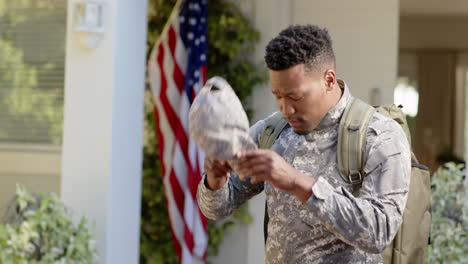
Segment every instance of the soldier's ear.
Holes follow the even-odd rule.
[[[334,86],[336,83],[336,74],[334,70],[333,69],[329,69],[325,71],[324,76],[324,78],[327,92],[328,91],[332,91]]]

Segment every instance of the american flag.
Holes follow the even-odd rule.
[[[176,5],[165,27],[153,49],[148,64],[148,70],[153,98],[154,108],[162,171],[172,235],[175,248],[180,263],[205,263],[208,240],[207,235],[207,221],[199,209],[196,198],[197,185],[201,179],[201,171],[204,155],[189,136],[188,129],[188,114],[191,103],[205,82],[207,73],[206,61],[207,57],[207,0],[179,0]]]

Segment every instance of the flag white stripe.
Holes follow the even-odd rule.
[[[172,166],[172,154],[170,150],[172,145],[173,147],[175,142],[175,137],[173,133],[170,125],[161,102],[160,100],[154,100],[153,101],[158,111],[159,121],[158,127],[159,126],[163,138],[164,144],[163,157],[162,161],[166,169],[165,173],[164,178],[168,175]],[[160,74],[161,74],[159,67],[157,65],[156,56],[154,56],[149,64],[150,68],[150,82],[158,84],[161,82]],[[154,99],[159,97],[159,90],[152,88]],[[152,85],[152,87],[157,87],[160,85]]]
[[[165,52],[164,63],[164,68],[166,76],[168,87],[166,91],[166,94],[170,103],[171,107],[174,111],[179,119],[184,129],[185,134],[188,135],[188,112],[190,108],[190,104],[187,96],[184,90],[180,93],[173,78],[173,73],[175,69],[174,62],[170,53],[169,43],[164,40],[163,44]]]
[[[169,177],[168,176],[165,180],[165,184],[166,188],[165,188],[168,204],[168,210],[173,230],[173,232],[178,242],[178,243],[181,247],[182,251],[188,251],[187,246],[184,239],[184,235],[185,225],[181,214],[180,213],[175,201],[173,192],[172,191],[172,187],[169,181]]]
[[[175,166],[174,171],[180,185],[186,195],[185,198],[184,218],[185,218],[189,230],[193,233],[195,238],[200,238],[200,242],[206,246],[206,237],[203,236],[204,232],[203,226],[200,220],[201,215],[198,209],[198,206],[192,195],[191,196],[187,180],[184,176],[187,175],[187,170],[186,166]],[[174,154],[174,159],[177,160],[183,157],[179,145],[177,145]]]
[[[186,69],[188,64],[188,52],[180,38],[177,37],[176,41],[175,58],[177,64],[181,70],[184,75],[185,75],[184,69]],[[172,26],[176,34],[176,36],[179,36],[179,24],[177,23],[172,23]]]

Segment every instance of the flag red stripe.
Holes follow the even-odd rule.
[[[176,44],[177,42],[176,33],[172,26],[170,26],[168,33],[168,42],[170,51],[174,62],[174,66],[173,77],[179,92],[182,92],[184,89],[184,80],[185,78],[177,62],[175,55]]]
[[[158,142],[159,148],[161,169],[163,178],[164,178],[166,169],[163,154],[164,156],[164,141],[162,132],[160,126],[160,119],[159,114],[158,107],[154,106],[154,112],[156,125]],[[174,232],[173,222],[169,220],[170,229],[172,238],[174,245],[175,251],[178,257],[179,263],[181,263],[182,255],[182,249],[179,241],[177,237]],[[183,199],[183,192],[179,192],[179,194],[175,195],[176,201],[176,205],[179,207],[179,211],[183,216],[183,206],[179,206],[184,203],[177,200],[178,197]],[[177,184],[171,183],[171,186],[166,186],[166,188],[171,188],[172,192],[178,192],[175,190],[175,186],[179,186],[177,181]],[[161,82],[165,84],[166,80],[163,71],[161,71]],[[171,176],[175,176],[173,170],[171,169],[170,181],[173,181]],[[166,194],[166,208],[169,208],[169,204],[168,199]],[[161,55],[164,56],[164,54]],[[158,57],[159,57],[159,52]]]
[[[177,115],[171,106],[166,94],[167,90],[167,81],[165,76],[163,63],[164,57],[164,48],[162,43],[158,47],[159,51],[157,60],[160,68],[161,74],[161,83],[160,98],[168,120],[171,127],[177,139],[178,140],[184,156],[187,162],[189,161],[187,150],[188,146],[188,140],[187,136],[184,132],[184,129]]]
[[[170,173],[169,180],[174,198],[175,201],[181,215],[183,216],[184,209],[184,205],[185,197],[184,192],[181,187],[178,181],[174,171],[172,168]]]
[[[181,245],[174,232],[174,228],[173,223],[172,221],[167,221],[169,222],[171,234],[174,245],[175,250],[178,257],[179,263],[181,263],[182,253]],[[167,196],[168,195],[165,195],[166,199],[166,208],[169,208],[169,202]]]
[[[169,180],[171,187],[174,199],[181,215],[184,216],[185,198],[185,196],[184,191],[180,185],[173,169],[171,171]],[[193,235],[186,223],[185,218],[184,220],[184,239],[188,249],[192,254],[193,250],[194,244],[193,238]]]
[[[198,212],[199,217],[200,215],[200,220],[204,230],[206,232],[208,228],[208,221],[206,217],[205,217],[197,203],[197,208],[196,208]],[[201,181],[201,177],[200,176],[200,180],[197,181],[197,184],[195,189],[199,188],[198,187],[198,183]]]
[[[194,241],[192,232],[189,229],[187,225],[185,225],[184,228],[184,239],[186,243],[186,245],[192,255],[193,255]]]
[[[206,66],[202,66],[201,69],[202,82],[204,85],[207,79],[207,68]]]
[[[167,81],[165,76],[163,64],[164,56],[164,48],[161,42],[158,48],[158,54],[157,61],[160,68],[161,74],[161,87],[160,96],[161,102],[165,111],[167,118],[176,138],[180,145],[186,164],[188,171],[189,179],[196,175],[192,168],[188,153],[188,138],[182,125],[179,118],[170,105],[166,92],[167,90]],[[196,188],[190,188],[190,192],[193,199],[196,199]]]
[[[159,65],[161,73],[161,83],[160,98],[165,112],[170,125],[179,143],[183,153],[183,155],[187,162],[189,167],[189,159],[187,151],[188,147],[188,138],[180,121],[177,115],[171,106],[166,94],[167,90],[167,81],[165,76],[163,63],[164,57],[164,48],[162,42],[158,48],[158,54],[157,61]]]
[[[198,162],[200,158],[199,157],[199,153],[197,152],[195,160],[196,160],[196,173],[198,177],[197,178],[196,183],[196,188],[198,188],[198,184],[201,180],[201,174],[200,163]],[[197,209],[200,216],[202,225],[205,231],[207,231],[207,226],[208,222],[207,219],[201,211],[199,207],[197,205]]]
[[[161,98],[161,102],[166,113],[167,119],[173,130],[174,130],[173,122],[176,117],[175,113],[173,111],[171,107],[167,107],[168,103],[167,96],[166,97],[167,82],[164,70],[164,64],[163,66],[164,56],[164,47],[161,42],[158,47],[158,55],[157,60],[159,67],[160,71],[161,83],[161,88],[159,98]],[[174,226],[172,225],[172,221],[168,221],[171,223],[171,232],[173,237],[174,243],[180,243],[183,241],[179,241],[175,235]],[[182,251],[180,244],[178,249],[176,248],[177,255],[180,263],[182,260]],[[174,185],[166,187],[169,188],[174,192]],[[175,197],[180,197],[180,193],[179,195],[173,195],[175,199]],[[183,209],[181,214],[183,216]],[[170,216],[173,217],[175,216]]]
[[[193,172],[189,173],[189,176],[187,180],[187,184],[189,189],[191,193],[195,193],[196,195],[197,190],[198,183],[200,182],[201,178],[200,174],[197,174],[196,171],[191,171]],[[195,200],[196,198],[196,196],[195,195]]]
[[[153,108],[154,110],[154,116],[156,124],[155,126],[156,128],[156,134],[158,142],[159,151],[160,157],[161,173],[164,178],[165,172],[165,164],[163,156],[162,156],[164,152],[164,144],[163,135],[160,128],[160,122],[159,113],[157,108],[154,104]]]
[[[162,155],[164,152],[163,153],[164,147],[164,142],[162,134],[160,127],[160,121],[158,108],[154,105],[154,113],[156,125],[156,132],[158,140],[159,150],[160,155]],[[177,255],[179,260],[179,264],[181,261],[182,251],[181,246],[174,232],[174,228],[172,222],[173,221],[169,221],[171,234],[175,249]],[[165,173],[165,164],[161,156],[160,156],[160,161],[161,169],[163,177],[164,177]],[[178,202],[176,200],[176,204],[177,204],[179,208],[179,211],[182,212],[183,208],[179,206]],[[166,208],[169,208],[167,196],[166,194]],[[174,186],[178,186],[178,182],[177,185],[171,183],[172,190]],[[177,196],[174,197],[184,197],[179,195]],[[171,170],[171,174],[173,174],[173,170]],[[183,205],[183,200],[182,203]]]
[[[202,178],[201,176],[202,170],[201,170],[199,161],[200,157],[199,153],[197,152],[195,159],[195,174],[196,178],[195,183],[195,194],[196,192],[198,187],[198,183],[200,182]],[[205,232],[207,232],[208,228],[208,220],[201,211],[199,207],[197,206],[199,216],[200,214],[200,219]],[[207,79],[207,67],[203,65],[200,69],[201,75],[201,83],[204,85]],[[194,97],[198,96],[198,91],[194,91]],[[206,251],[204,257],[206,258]]]

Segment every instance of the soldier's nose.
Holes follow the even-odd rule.
[[[289,117],[293,115],[296,112],[294,108],[291,104],[284,104],[283,106],[282,113],[283,113],[285,117]]]

